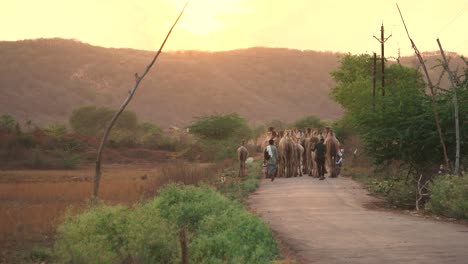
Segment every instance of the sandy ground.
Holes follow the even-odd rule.
[[[381,210],[372,209],[376,199],[367,195],[366,191],[358,184],[348,178],[327,179],[323,181],[305,176],[294,178],[277,178],[273,183],[266,179],[262,180],[260,188],[249,199],[249,204],[253,210],[259,213],[262,217],[288,246],[306,263],[370,263],[375,264],[394,263],[468,263],[468,227],[452,223],[447,223],[424,218]]]

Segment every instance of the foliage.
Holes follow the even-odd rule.
[[[116,110],[106,107],[87,106],[75,109],[70,117],[69,122],[74,132],[76,133],[94,137],[98,137],[102,136],[106,128],[116,111]],[[120,115],[111,132],[110,138],[118,142],[129,139],[131,134],[136,132],[138,127],[136,113],[126,110]]]
[[[307,116],[306,116],[297,120],[293,123],[293,127],[303,130],[304,130],[307,128],[313,128],[322,129],[324,128],[326,124],[319,118],[315,116],[311,115]]]
[[[223,176],[230,178],[227,182],[219,186],[219,191],[229,198],[236,200],[242,200],[257,189],[259,185],[259,180],[261,176],[259,167],[261,166],[259,162],[255,162],[246,164],[247,169],[248,173],[246,178],[242,181],[238,180],[236,182],[237,174],[237,170],[229,170],[224,172]]]
[[[191,133],[205,139],[224,140],[235,137],[238,138],[246,138],[250,136],[250,129],[245,119],[236,113],[221,115],[213,115],[200,117],[189,127]]]
[[[449,217],[468,219],[468,178],[464,177],[450,176],[439,176],[430,184],[429,189],[431,194],[429,202],[426,205],[426,209],[433,213]]]
[[[11,115],[5,114],[1,116],[0,117],[0,131],[4,132],[11,133],[14,131],[15,125],[16,123],[14,119]]]
[[[54,139],[62,139],[67,133],[68,132],[66,126],[61,124],[54,124],[49,126],[43,130],[46,135]]]
[[[123,232],[127,229],[128,221],[127,222],[128,209],[120,206],[111,207],[105,206],[92,207],[83,213],[78,215],[68,215],[58,229],[58,238],[55,244],[54,250],[55,256],[59,263],[116,263],[123,258],[122,251],[126,245]]]
[[[252,135],[250,128],[244,118],[235,113],[232,114],[204,116],[197,119],[189,128],[191,133],[199,137],[200,141],[200,147],[203,154],[207,160],[220,160],[228,158],[234,158],[236,154],[236,150],[243,140],[247,141]]]
[[[386,97],[377,95],[375,99],[375,111],[372,106],[372,87],[371,58],[367,55],[348,55],[343,57],[339,69],[331,73],[338,85],[332,91],[333,98],[345,108],[347,121],[352,123],[363,142],[365,148],[376,164],[388,164],[396,160],[414,166],[414,176],[431,169],[430,164],[440,164],[442,160],[442,154],[431,105],[431,99],[425,92],[425,84],[420,74],[417,70],[398,65],[391,65],[386,68]],[[450,93],[437,95],[438,108],[442,127],[449,150],[449,156],[454,156],[453,112],[453,108]],[[465,101],[468,95],[468,90],[458,89],[460,102]],[[462,138],[468,136],[468,125],[461,125]],[[468,107],[464,106],[460,108],[460,116],[468,116]],[[462,155],[468,154],[468,147],[462,145]]]
[[[177,231],[176,226],[162,218],[157,207],[156,200],[152,200],[147,203],[137,207],[128,217],[128,228],[125,232],[125,238],[127,241],[127,251],[134,263],[178,263],[180,255],[179,250],[179,243],[177,239]]]
[[[160,191],[160,195],[148,202],[138,205],[131,209],[120,206],[100,206],[92,207],[77,216],[68,215],[65,220],[59,228],[54,250],[55,259],[60,263],[180,263],[180,251],[178,237],[178,231],[182,228],[186,228],[189,232],[189,256],[192,263],[269,263],[278,257],[278,248],[270,228],[256,216],[245,210],[239,202],[230,200],[212,188],[207,186],[198,187],[170,184]]]
[[[271,127],[275,128],[276,131],[280,131],[284,130],[288,127],[287,123],[281,120],[274,119],[265,123],[266,128]]]

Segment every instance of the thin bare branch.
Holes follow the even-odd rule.
[[[435,99],[435,94],[434,87],[431,80],[425,63],[421,55],[414,42],[410,36],[399,6],[396,4],[398,10],[406,31],[408,37],[421,65],[425,74],[427,81],[431,94],[431,104],[436,125],[443,153],[445,163],[447,168],[450,169],[450,165],[448,157],[447,150],[442,130],[440,124],[437,108],[437,105]]]
[[[184,12],[186,7],[190,0],[188,0],[185,4],[179,15],[167,34],[162,44],[150,63],[142,74],[135,73],[135,82],[133,86],[129,92],[127,97],[122,104],[117,112],[113,116],[107,126],[104,134],[101,140],[98,150],[96,161],[95,173],[93,191],[93,201],[97,201],[99,189],[100,180],[101,176],[101,164],[102,154],[106,142],[112,128],[120,115],[125,109],[133,97],[139,85],[143,79],[147,74],[154,64],[162,51],[173,29],[181,17]]]

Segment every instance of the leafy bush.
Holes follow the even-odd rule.
[[[442,176],[437,178],[430,184],[429,188],[431,196],[429,201],[426,205],[426,209],[436,214],[456,218],[468,218],[468,178],[455,176]]]
[[[179,228],[187,228],[193,235],[189,248],[189,255],[192,263],[225,263],[226,261],[234,263],[269,263],[278,256],[277,244],[269,228],[257,217],[245,211],[238,202],[231,201],[217,192],[213,188],[186,186],[170,185],[162,191],[157,199],[162,216],[172,223],[176,223]]]
[[[128,254],[133,261],[132,263],[179,263],[180,254],[179,243],[177,239],[177,230],[175,226],[162,218],[160,215],[159,208],[156,207],[156,199],[136,208],[129,216],[128,221],[128,228],[125,232],[125,238],[128,244],[127,249]]]
[[[120,206],[102,206],[92,207],[77,216],[68,215],[58,229],[57,239],[54,248],[55,260],[61,263],[180,263],[180,250],[178,238],[179,230],[184,229],[188,231],[188,240],[189,256],[192,263],[262,263],[269,263],[278,257],[278,247],[269,227],[256,216],[246,211],[239,202],[230,200],[209,186],[197,187],[172,184],[162,189],[159,196],[148,202],[130,209]]]
[[[12,133],[14,130],[16,122],[12,116],[7,114],[3,114],[5,115],[0,116],[0,131],[3,132]]]
[[[269,263],[278,257],[278,251],[276,242],[269,227],[257,217],[237,207],[232,207],[226,209],[222,214],[216,216],[212,215],[205,218],[201,221],[199,229],[199,235],[195,236],[190,246],[190,255],[192,263],[226,263],[226,259],[230,263]]]
[[[204,116],[197,119],[189,128],[191,133],[205,139],[222,140],[228,139],[233,137],[238,138],[246,138],[250,136],[250,129],[245,119],[236,113],[224,115],[218,115]]]
[[[85,135],[96,137],[102,136],[107,125],[110,121],[114,114],[115,114],[116,110],[105,107],[87,106],[74,110],[69,120],[71,126],[74,132]],[[138,126],[136,114],[130,111],[124,111],[119,117],[115,124],[113,131],[122,130],[132,131],[136,131]]]
[[[310,115],[299,119],[294,122],[293,125],[295,127],[299,129],[313,128],[322,129],[325,127],[325,123],[318,118],[318,117]]]
[[[387,192],[386,196],[386,200],[391,204],[400,208],[407,209],[413,209],[415,206],[415,199],[416,191],[415,186],[411,183],[406,183],[402,180],[398,180],[393,182],[391,187]]]
[[[128,226],[127,216],[129,212],[126,208],[119,206],[112,207],[102,206],[92,207],[83,213],[78,215],[68,215],[58,229],[58,238],[55,244],[54,251],[56,257],[59,263],[116,263],[123,258],[122,253],[126,245],[126,241],[123,235]]]

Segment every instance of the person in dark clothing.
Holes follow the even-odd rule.
[[[326,144],[325,146],[323,136],[321,139],[320,137],[320,142],[316,144],[314,149],[315,155],[315,159],[320,180],[324,180],[326,178],[324,177],[325,171],[325,162],[326,148]]]

